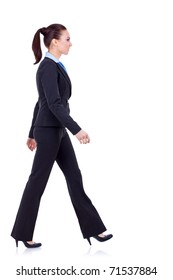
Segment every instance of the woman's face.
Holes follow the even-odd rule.
[[[67,55],[71,46],[72,46],[72,44],[70,40],[70,36],[68,31],[67,30],[63,30],[61,34],[61,36],[59,40],[56,40],[57,46],[57,50],[60,54]]]

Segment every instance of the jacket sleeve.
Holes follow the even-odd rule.
[[[29,136],[28,134],[29,138],[34,138],[33,134],[34,124],[38,113],[39,107],[38,100],[34,108],[33,116],[31,126],[29,132]]]
[[[63,105],[61,101],[61,98],[58,85],[57,82],[57,68],[56,64],[49,63],[46,66],[43,70],[40,79],[41,77],[41,82],[47,102],[48,106],[51,111],[55,116],[62,124],[65,127],[74,135],[79,132],[81,128],[73,119],[69,114],[66,109]]]

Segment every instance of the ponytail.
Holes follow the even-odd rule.
[[[44,28],[42,28],[38,30],[37,31],[34,36],[32,44],[32,49],[34,53],[35,59],[36,60],[34,64],[36,64],[40,61],[42,57],[42,53],[40,41],[40,34],[45,35],[45,32],[46,28],[42,27]]]

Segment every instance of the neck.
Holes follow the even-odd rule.
[[[55,58],[60,59],[61,55],[60,53],[52,49],[48,49],[48,52],[52,54]]]

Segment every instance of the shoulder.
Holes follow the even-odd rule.
[[[57,66],[56,62],[55,62],[51,59],[46,57],[46,58],[43,59],[40,63],[38,68],[38,72],[46,72],[50,74],[50,73],[55,72],[57,73]]]
[[[57,66],[56,61],[55,63],[52,59],[46,58],[44,58],[41,62],[38,69],[46,68],[51,69],[57,69]]]

